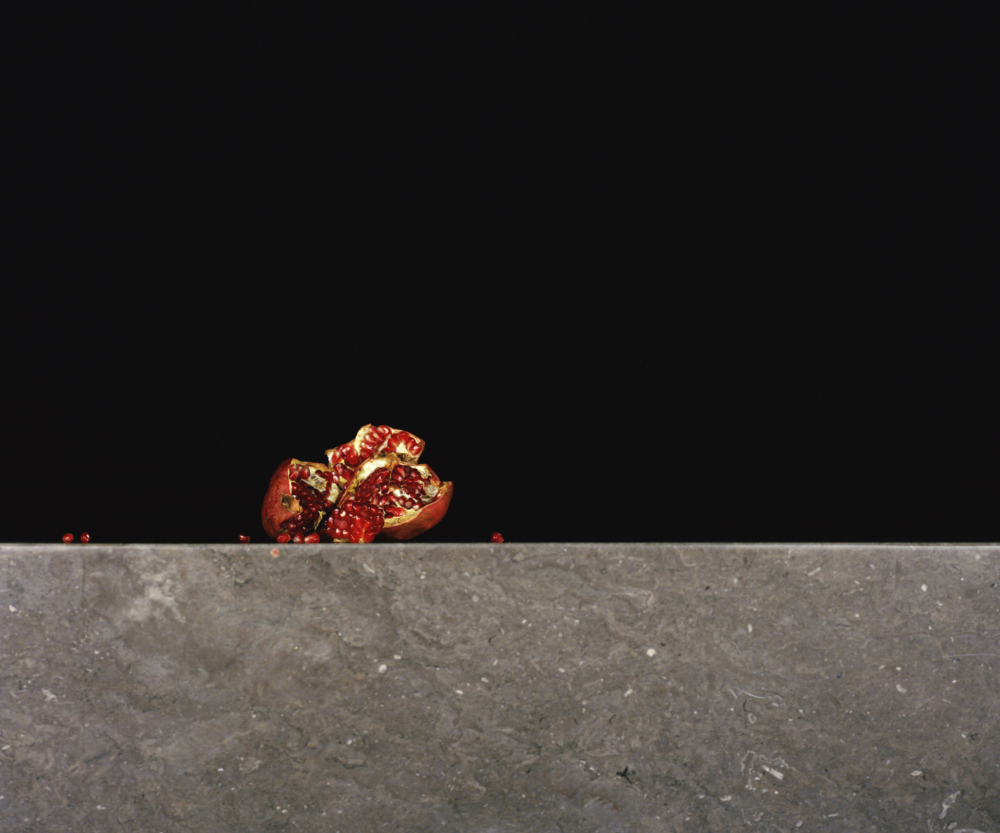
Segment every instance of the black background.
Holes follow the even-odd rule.
[[[449,515],[420,541],[485,542],[498,530],[510,541],[996,541],[996,232],[989,96],[983,91],[980,53],[966,43],[956,64],[934,44],[866,26],[839,37],[819,37],[826,24],[762,41],[748,30],[727,36],[651,21],[620,21],[617,34],[595,19],[577,30],[509,20],[507,27],[397,16],[347,38],[339,27],[282,38],[259,19],[242,35],[215,24],[190,25],[182,40],[124,37],[100,48],[73,36],[25,49],[5,180],[3,541],[56,543],[66,531],[104,543],[264,541],[259,506],[274,466],[289,456],[318,461],[369,422],[410,430],[427,442],[422,460],[457,486]]]

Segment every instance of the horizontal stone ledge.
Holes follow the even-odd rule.
[[[388,821],[410,831],[834,829],[1000,829],[1000,723],[1000,546],[989,544],[406,544],[374,545],[0,545],[0,830],[345,831],[380,829]]]

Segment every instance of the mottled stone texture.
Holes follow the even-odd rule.
[[[8,833],[331,831],[765,831],[1000,831],[1000,548],[991,546],[733,545],[419,545],[387,545],[269,546],[0,545],[0,829]]]

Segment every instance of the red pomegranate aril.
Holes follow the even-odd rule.
[[[324,499],[328,498],[332,490],[334,484],[337,482],[338,478],[337,474],[333,471],[322,471],[317,473],[325,484],[321,496]]]
[[[319,533],[314,532],[309,535],[305,537],[305,543],[314,544],[320,543],[321,538]]]
[[[283,533],[278,535],[276,539],[277,543],[284,544],[289,542],[291,537],[288,533]]]
[[[348,541],[352,543],[370,543],[383,530],[384,520],[382,513],[377,507],[348,500],[339,508],[333,511],[325,523],[324,532],[333,541]]]
[[[405,431],[394,432],[385,443],[385,451],[395,453],[400,456],[402,460],[409,460],[411,457],[414,462],[418,459],[424,448],[424,442]]]
[[[332,471],[333,479],[341,490],[345,487],[350,480],[353,474],[353,470],[343,463],[337,462],[332,467]]]
[[[291,484],[292,496],[298,500],[301,511],[288,518],[282,526],[292,535],[292,542],[296,541],[296,537],[301,537],[306,541],[306,536],[311,535],[317,527],[322,514],[330,505],[305,479],[297,479],[293,477]],[[320,480],[324,485],[324,492],[329,495],[332,476],[328,479],[322,470],[317,470]],[[308,478],[312,476],[308,467],[303,466],[296,469],[297,477]]]
[[[417,470],[408,466],[397,466],[390,471],[386,468],[375,469],[357,488],[355,498],[358,502],[367,503],[382,507],[384,512],[388,506],[394,506],[411,509],[423,503],[430,502],[430,498],[426,498],[423,479]]]
[[[90,542],[90,537],[89,533],[83,532],[80,537],[80,542],[85,544]]]
[[[494,532],[491,539],[493,543],[503,543],[504,539],[502,535],[498,532]]]
[[[74,539],[74,535],[69,533],[68,533],[64,535],[63,534],[62,539],[63,543],[67,544],[71,543]]]
[[[238,539],[241,544],[242,543],[247,544],[245,543],[250,543],[250,537],[242,534],[238,536]]]
[[[372,428],[360,443],[360,457],[362,460],[371,457],[374,453],[376,448],[383,444],[393,431],[390,426],[383,425],[376,428]]]

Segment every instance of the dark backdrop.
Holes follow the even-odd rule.
[[[273,468],[287,456],[317,461],[369,421],[406,429],[427,440],[423,460],[457,486],[451,511],[422,541],[485,542],[498,530],[510,541],[996,541],[996,226],[982,101],[970,87],[900,50],[886,63],[879,42],[860,35],[852,58],[807,47],[787,62],[751,48],[737,53],[707,41],[672,50],[642,44],[563,65],[540,44],[455,66],[443,61],[418,83],[404,61],[302,89],[306,73],[261,77],[260,63],[222,61],[205,43],[165,73],[146,68],[140,78],[81,55],[24,70],[25,110],[4,187],[4,414],[2,541],[49,542],[87,530],[98,542],[235,542],[240,533],[262,542],[259,506]]]

